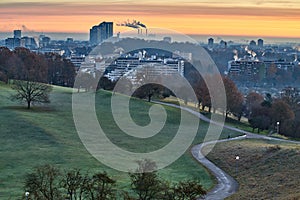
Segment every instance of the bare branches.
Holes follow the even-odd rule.
[[[27,108],[30,109],[32,103],[48,103],[50,102],[49,98],[49,94],[52,90],[52,87],[46,84],[36,82],[26,81],[15,80],[13,86],[12,84],[12,89],[13,89],[17,92],[16,94],[11,96],[12,100],[23,101],[27,103]]]

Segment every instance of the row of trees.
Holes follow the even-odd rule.
[[[210,113],[213,108],[214,111],[220,109],[221,109],[220,111],[226,114],[226,118],[229,114],[232,114],[238,118],[238,120],[240,120],[243,113],[243,105],[244,99],[242,93],[240,92],[239,91],[234,82],[227,77],[222,77],[219,75],[211,75],[213,76],[209,76],[205,77],[206,81],[211,85],[212,85],[216,82],[223,82],[225,91],[224,90],[225,94],[222,93],[222,91],[215,91],[215,88],[212,88],[209,92],[207,85],[201,77],[195,82],[193,87],[195,91],[198,103],[198,106],[205,110],[206,106],[207,107]],[[219,95],[226,95],[226,101],[225,110],[222,110],[223,108],[218,107],[218,104],[223,105],[221,104],[223,103],[219,102],[222,98],[219,97]],[[214,98],[215,102],[214,109],[212,106],[212,100]]]
[[[66,171],[63,173],[57,168],[50,165],[46,165],[35,168],[33,172],[26,175],[24,189],[25,189],[24,198],[35,200],[41,199],[50,200],[102,200],[124,199],[125,200],[172,200],[192,200],[204,196],[206,192],[198,181],[192,180],[182,181],[175,184],[171,184],[159,177],[157,171],[147,172],[150,168],[155,167],[155,163],[148,160],[139,161],[139,168],[134,172],[129,174],[131,182],[127,191],[117,189],[117,182],[105,172],[95,173],[96,174],[83,173],[78,169],[73,169]]]
[[[136,77],[134,83],[130,80],[124,77],[115,82],[111,81],[107,78],[103,76],[100,79],[101,74],[96,74],[95,78],[92,74],[81,72],[78,74],[79,80],[76,87],[81,88],[85,88],[87,91],[91,89],[98,89],[113,90],[116,92],[127,94],[132,94],[132,96],[150,101],[152,97],[164,98],[171,96],[176,96],[186,102],[196,102],[199,108],[204,110],[208,108],[209,112],[219,110],[227,115],[232,114],[240,120],[243,114],[244,108],[244,98],[232,80],[227,77],[216,75],[206,75],[205,80],[197,73],[193,72],[188,75],[189,84],[181,81],[182,77],[176,74],[170,75],[159,75],[153,76],[147,67],[135,74]],[[225,90],[225,94],[213,87],[209,90],[207,86],[207,82],[211,85],[215,85],[216,82],[220,82],[219,85],[224,84]],[[221,101],[223,99],[221,95],[226,95],[227,105],[224,107]],[[166,87],[168,80],[170,86],[170,80],[176,81],[172,85],[172,90]],[[191,95],[188,91],[190,86],[194,91],[195,95]],[[215,100],[213,108],[212,99]],[[95,82],[99,79],[98,83]],[[121,84],[118,83],[119,80]]]
[[[57,54],[50,53],[42,54],[32,52],[28,49],[22,47],[16,48],[12,51],[5,47],[0,47],[0,81],[8,83],[9,79],[22,80],[36,82],[48,83],[50,84],[71,87],[73,87],[75,76],[75,68],[73,64],[69,61],[63,58]]]
[[[239,121],[242,116],[246,116],[253,130],[257,129],[257,131],[267,130],[271,133],[276,132],[283,135],[291,137],[300,137],[300,121],[298,116],[300,109],[298,102],[300,102],[300,98],[298,95],[294,95],[290,93],[285,93],[282,97],[274,99],[270,94],[262,95],[251,91],[245,98],[241,92],[240,92],[233,81],[226,77],[222,77],[225,89],[227,102],[226,109],[226,118],[229,113],[236,116]],[[194,87],[197,97],[199,105],[201,105],[203,110],[207,106],[211,111],[211,97],[214,97],[215,92],[209,92],[202,78],[198,78],[198,80],[194,82]],[[210,77],[206,77],[206,80],[215,82],[220,80],[221,78],[217,76],[212,76]],[[295,92],[293,93],[297,94],[299,93]]]
[[[234,82],[227,77],[221,77],[216,75],[204,77],[208,85],[218,81],[223,81],[225,89],[227,103],[225,112],[227,118],[228,114],[235,115],[239,121],[242,116],[246,116],[253,130],[257,129],[258,132],[265,130],[269,130],[270,134],[276,132],[291,137],[300,137],[300,121],[298,116],[300,115],[300,108],[298,102],[300,102],[299,92],[292,88],[288,89],[280,98],[272,98],[271,94],[262,95],[251,91],[246,97],[240,92]],[[203,78],[197,74],[193,72],[189,77],[195,91],[197,98],[199,107],[202,106],[201,109],[209,108],[208,109],[210,113],[212,109],[219,109],[218,107],[212,108],[211,99],[213,97],[217,99],[218,91],[209,91]],[[215,106],[219,106],[217,102]]]
[[[22,102],[26,102],[28,110],[31,107],[32,103],[50,103],[49,94],[53,87],[47,84],[71,87],[73,86],[75,77],[75,66],[69,61],[56,54],[50,53],[44,54],[40,54],[32,52],[28,49],[20,47],[21,48],[16,48],[12,51],[5,47],[0,47],[0,81],[7,83],[14,79],[12,87],[17,93],[11,96],[12,100],[16,100]]]
[[[283,135],[291,137],[300,137],[300,132],[299,107],[298,102],[300,101],[299,97],[287,95],[284,95],[280,98],[274,99],[269,93],[264,97],[258,93],[252,92],[247,95],[246,100],[246,104],[248,115],[249,122],[253,129],[257,129],[258,131],[263,130],[268,130],[272,133],[276,132]]]

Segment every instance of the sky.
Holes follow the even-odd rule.
[[[115,24],[134,19],[140,21],[150,27],[166,28],[187,34],[218,35],[223,35],[283,37],[300,38],[300,0],[249,0],[245,1],[237,0],[170,0],[166,1],[162,0],[145,0],[141,1],[131,0],[87,0],[89,1],[76,0],[1,0],[0,5],[0,32],[10,32],[15,29],[22,29],[28,32],[69,32],[88,33],[91,27],[103,21],[113,21]],[[114,26],[114,33],[125,31],[129,29],[124,27]]]

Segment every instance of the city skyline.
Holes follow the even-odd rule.
[[[74,0],[66,0],[62,2],[57,0],[48,1],[32,0],[30,2],[23,0],[2,0],[0,4],[0,28],[1,32],[9,32],[15,29],[20,29],[25,28],[29,31],[42,32],[67,32],[86,33],[94,25],[102,21],[112,21],[116,23],[121,23],[127,19],[131,20],[135,19],[141,21],[149,27],[157,27],[175,30],[187,34],[191,34],[214,35],[219,34],[226,35],[270,37],[300,37],[300,2],[296,0],[279,1],[275,0],[262,1],[253,0],[242,2],[235,0],[230,1],[228,0],[223,1],[217,0],[210,2],[203,0],[190,0],[188,3],[181,0],[163,1],[151,1],[135,2],[130,0],[98,1],[92,0],[84,3]],[[121,27],[115,26],[115,33],[130,30],[128,27]]]

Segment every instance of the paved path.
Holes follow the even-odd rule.
[[[225,140],[213,141],[204,143],[194,146],[191,150],[192,154],[194,158],[208,169],[210,170],[212,174],[217,178],[218,184],[210,191],[208,193],[205,197],[205,199],[210,200],[214,200],[223,199],[235,193],[238,189],[238,183],[234,179],[221,169],[219,168],[205,157],[202,153],[202,148],[203,148],[208,145],[222,142],[226,142],[229,140]],[[244,137],[246,136],[241,136],[241,137],[229,139],[230,140],[238,140],[246,138]]]
[[[236,180],[235,180],[225,172],[210,161],[202,154],[202,150],[205,146],[218,143],[249,138],[261,139],[278,141],[292,143],[296,144],[300,144],[300,141],[293,141],[270,137],[252,133],[245,131],[232,127],[220,124],[216,122],[211,121],[211,120],[200,113],[191,109],[168,103],[153,101],[156,103],[173,107],[181,109],[191,113],[196,116],[200,119],[207,122],[222,126],[226,129],[235,131],[244,134],[244,135],[234,138],[221,140],[211,141],[196,145],[190,150],[192,154],[195,159],[210,170],[216,178],[218,182],[216,186],[210,191],[209,191],[205,197],[205,199],[210,200],[220,200],[230,196],[238,191],[238,184]]]

